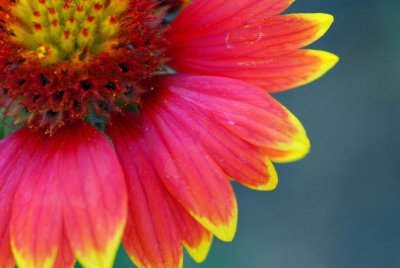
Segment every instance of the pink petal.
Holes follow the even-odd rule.
[[[203,146],[195,139],[190,134],[186,129],[181,127],[176,121],[171,121],[167,112],[161,109],[159,105],[167,100],[159,95],[153,100],[148,100],[144,105],[145,108],[141,118],[141,127],[144,131],[145,142],[156,169],[164,184],[176,200],[198,221],[220,239],[228,241],[232,240],[236,229],[237,219],[237,206],[235,197],[232,188],[221,169],[205,150]]]
[[[0,152],[1,156],[0,163],[0,212],[0,262],[3,267],[14,267],[14,258],[13,258],[10,246],[9,226],[11,215],[11,209],[14,196],[22,174],[24,170],[22,167],[28,163],[32,157],[35,151],[35,144],[30,131],[26,128],[24,128],[0,141]],[[20,148],[26,148],[23,150]]]
[[[162,183],[161,182],[153,166],[152,160],[145,150],[146,146],[136,119],[133,115],[127,113],[125,117],[117,116],[113,119],[113,124],[107,127],[107,133],[115,143],[116,149],[127,179],[129,199],[129,216],[124,238],[124,244],[125,248],[132,259],[138,266],[145,267],[177,267],[181,266],[183,261],[182,244],[176,220],[171,210],[171,203],[174,202]]]
[[[236,206],[231,189],[225,178],[229,176],[255,189],[269,190],[274,188],[277,183],[276,173],[270,161],[263,156],[269,149],[285,153],[281,155],[265,155],[276,161],[288,161],[300,158],[309,151],[309,143],[303,128],[295,117],[261,89],[239,81],[225,78],[183,75],[161,77],[153,86],[158,90],[151,96],[144,100],[141,118],[141,127],[144,131],[145,142],[159,175],[169,191],[189,213],[220,239],[230,240],[233,236],[236,217]],[[250,173],[240,172],[239,167]],[[204,200],[213,200],[205,203]]]
[[[60,187],[57,177],[60,172],[59,165],[61,160],[58,151],[59,145],[56,139],[50,139],[47,142],[45,136],[41,133],[35,132],[31,132],[32,139],[36,146],[29,148],[19,148],[23,150],[34,151],[32,159],[20,168],[24,169],[13,204],[11,222],[11,242],[13,249],[14,256],[19,267],[26,268],[52,267],[55,262],[60,245],[63,224],[62,207],[62,200],[60,197]]]
[[[218,133],[215,138],[220,140],[224,138],[218,138],[220,128],[256,147],[261,151],[283,152],[285,156],[276,156],[276,154],[266,155],[270,160],[281,162],[299,159],[309,151],[310,144],[303,127],[296,117],[280,104],[261,89],[241,81],[227,78],[187,75],[175,75],[161,79],[157,86],[163,89],[160,94],[164,95],[157,99],[167,99],[167,101],[161,101],[152,106],[168,110],[162,114],[169,114],[174,109],[175,120],[188,121],[189,116],[192,110],[203,115],[198,118],[203,124],[207,123],[205,118],[212,123],[208,123],[208,127],[216,126],[209,133]],[[196,129],[195,118],[191,124]],[[205,144],[213,142],[210,137]],[[179,112],[183,115],[178,117]]]
[[[201,109],[197,109],[193,104],[179,97],[170,96],[168,104],[164,107],[171,115],[176,120],[198,139],[203,145],[212,158],[216,161],[225,172],[226,176],[234,179],[245,186],[258,190],[273,190],[277,185],[277,174],[271,162],[260,152],[259,148],[250,144],[241,138],[235,135],[205,113]]]
[[[180,231],[185,247],[190,255],[195,261],[199,263],[204,261],[207,256],[212,243],[212,236],[210,232],[202,226],[178,203],[174,202],[173,209],[175,217],[178,223],[178,227]]]
[[[39,132],[31,132],[25,129],[25,136],[30,137],[31,141],[27,147],[20,149],[32,152],[33,157],[22,165],[23,173],[14,201],[11,222],[11,238],[14,254],[19,267],[52,267],[56,261],[58,266],[72,267],[75,254],[84,266],[91,267],[111,267],[121,238],[126,216],[126,194],[123,174],[115,153],[110,143],[99,131],[84,123],[77,123],[62,128],[50,137]]]

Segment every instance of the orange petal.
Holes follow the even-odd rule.
[[[275,50],[284,50],[302,48],[314,42],[323,36],[328,30],[334,20],[332,15],[320,13],[310,13],[308,14],[291,14],[271,17],[262,23],[262,29],[265,34],[262,38],[264,42],[265,39],[264,49],[268,49],[267,55]]]
[[[311,82],[321,77],[328,71],[335,66],[339,59],[336,55],[327,52],[314,50],[292,50],[288,51],[283,51],[278,54],[271,56],[259,54],[255,55],[225,57],[221,59],[209,59],[202,57],[190,58],[188,57],[175,62],[171,65],[187,72],[198,73],[202,74],[228,77],[243,80],[254,84],[264,89],[269,92],[276,92],[300,86]]]
[[[9,268],[14,268],[15,266],[15,262],[10,246],[5,247],[1,248],[0,249],[2,250],[0,254],[0,263],[2,266],[0,267]],[[7,234],[7,235],[2,238],[6,238],[9,242],[9,234]]]
[[[274,57],[264,59],[263,57],[253,58],[252,62],[249,61],[244,71],[239,68],[233,66],[231,71],[229,77],[240,79],[257,85],[265,89],[269,92],[275,92],[301,86],[309,83],[318,79],[335,66],[339,59],[337,56],[328,52],[315,50],[295,50],[293,51],[282,52],[281,54]]]
[[[7,222],[1,222],[1,224],[0,228],[2,228],[0,236],[0,261],[1,267],[10,268],[14,268],[15,266],[15,262],[10,246],[10,238],[8,226],[8,222],[9,220],[5,221]],[[1,205],[0,208],[1,210]]]
[[[137,126],[137,120],[131,113],[126,113],[125,117],[119,116],[115,116],[112,121],[112,125],[108,126],[106,131],[113,141],[127,179],[129,202],[129,213],[126,231],[124,237],[124,246],[132,260],[140,267],[182,267],[183,259],[182,244],[175,217],[172,213],[170,205],[173,200],[160,180],[145,149],[146,146],[142,136],[140,127]]]

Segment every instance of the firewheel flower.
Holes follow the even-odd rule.
[[[277,185],[277,175],[271,162],[288,162],[302,158],[309,150],[309,142],[301,122],[268,94],[303,85],[318,78],[335,65],[338,57],[326,52],[303,48],[318,39],[326,32],[333,20],[332,16],[324,14],[302,14],[280,15],[294,1],[290,0],[247,0],[237,1],[215,0],[173,1],[125,0],[0,0],[0,101],[2,117],[12,121],[17,131],[0,141],[0,266],[26,268],[73,267],[77,259],[84,267],[112,267],[116,252],[121,242],[134,263],[141,267],[181,267],[183,262],[183,247],[197,263],[205,260],[214,236],[222,241],[232,241],[237,223],[237,205],[230,179],[255,190],[273,190]]]

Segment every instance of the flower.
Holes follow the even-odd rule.
[[[272,162],[289,162],[303,157],[309,150],[309,141],[301,124],[291,113],[268,94],[302,85],[318,78],[335,65],[337,57],[329,53],[302,48],[318,39],[326,32],[333,20],[332,16],[323,14],[278,15],[291,4],[293,0],[192,1],[163,1],[159,3],[143,0],[0,0],[0,103],[6,117],[13,120],[19,130],[0,141],[0,263],[2,267],[14,267],[15,262],[20,268],[73,267],[76,259],[85,267],[112,267],[117,249],[121,240],[133,262],[142,267],[180,267],[183,262],[183,245],[197,262],[206,258],[213,236],[224,241],[232,241],[237,223],[237,204],[229,178],[255,190],[273,190],[278,181]],[[186,8],[171,22],[172,10],[186,4]]]

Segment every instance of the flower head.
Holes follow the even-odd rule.
[[[3,90],[3,105],[8,109],[10,105],[18,121],[26,122],[33,127],[46,128],[49,132],[73,119],[85,119],[91,108],[97,115],[108,117],[110,112],[119,111],[122,106],[136,102],[140,82],[150,77],[160,69],[163,42],[160,35],[160,18],[153,13],[155,5],[149,1],[140,0],[130,1],[126,0],[120,1],[113,0],[107,1],[66,1],[4,1],[0,17],[2,21],[2,46],[0,52],[0,63],[4,66],[1,71],[2,79],[0,86]]]
[[[84,267],[112,267],[116,251],[121,240],[133,262],[142,267],[181,267],[183,262],[183,246],[198,263],[205,259],[214,236],[224,241],[231,241],[235,235],[237,220],[237,204],[229,178],[255,190],[273,190],[279,182],[272,162],[287,162],[299,159],[308,153],[310,144],[305,131],[298,119],[268,94],[306,84],[321,76],[337,63],[337,57],[327,52],[303,49],[326,32],[333,20],[332,16],[323,14],[278,15],[291,4],[292,0],[194,1],[106,0],[0,0],[0,103],[4,116],[10,118],[19,130],[0,141],[0,263],[2,267],[13,267],[15,263],[21,268],[72,267],[77,259]],[[178,8],[183,10],[176,16]]]

